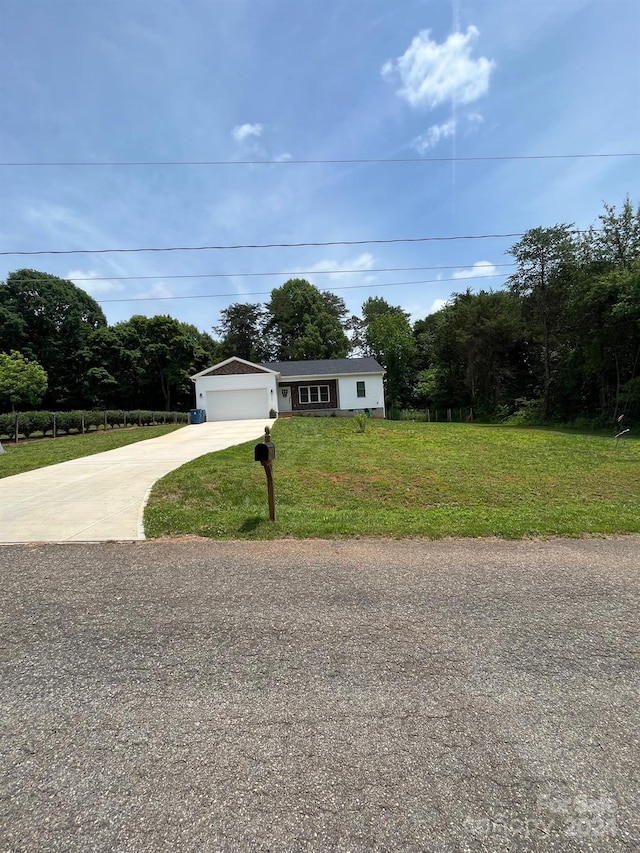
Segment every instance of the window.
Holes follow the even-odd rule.
[[[303,386],[299,387],[299,400],[300,404],[328,403],[330,400],[329,386],[325,385],[320,386]]]
[[[366,397],[365,385],[365,381],[356,381],[357,395],[358,398],[362,398]]]

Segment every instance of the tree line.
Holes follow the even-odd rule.
[[[110,326],[97,302],[73,283],[40,271],[23,269],[10,274],[0,286],[0,408],[37,403],[52,410],[88,408],[185,409],[193,405],[191,375],[233,354],[255,362],[373,356],[386,368],[386,396],[388,409],[471,407],[477,417],[504,418],[518,411],[530,419],[569,421],[586,418],[607,422],[640,410],[640,211],[626,198],[620,211],[607,204],[595,225],[583,233],[566,224],[531,229],[509,251],[516,268],[502,289],[455,293],[441,310],[411,324],[409,313],[377,296],[365,300],[360,316],[350,315],[341,296],[321,291],[305,279],[291,279],[273,290],[267,303],[234,303],[224,309],[211,335],[167,315],[137,316]]]

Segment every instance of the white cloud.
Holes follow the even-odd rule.
[[[473,43],[478,39],[479,31],[475,26],[468,26],[466,33],[457,32],[452,34],[441,45],[430,38],[430,30],[423,30],[414,38],[404,54],[393,61],[386,62],[382,68],[382,76],[388,79],[398,74],[402,85],[397,94],[413,107],[426,107],[431,109],[450,101],[462,104],[473,103],[488,92],[491,73],[496,63],[486,57],[472,58]]]
[[[136,298],[147,298],[151,299],[156,298],[167,298],[173,296],[173,294],[167,285],[161,281],[157,281],[152,286],[141,292],[136,294]]]
[[[471,112],[465,117],[471,126],[477,126],[484,123],[484,119],[483,115],[477,112]]]
[[[281,163],[282,162],[286,162],[292,159],[292,155],[289,153],[285,152],[275,157],[275,162]]]
[[[462,269],[454,272],[452,278],[457,279],[481,278],[483,277],[495,275],[497,271],[496,266],[490,262],[486,261],[477,261],[470,268]]]
[[[365,271],[371,269],[376,261],[371,253],[365,252],[352,259],[341,262],[330,259],[321,260],[312,265],[299,270],[300,272],[315,273],[327,273],[326,278],[331,279],[343,279],[345,272],[350,270],[359,271]],[[374,276],[365,276],[360,279],[364,284],[374,279]]]
[[[447,299],[435,299],[430,307],[427,312],[428,315],[436,313],[442,309],[447,305],[448,301]]]
[[[414,323],[425,318],[427,316],[435,313],[443,308],[447,305],[448,300],[439,298],[433,300],[429,308],[421,304],[415,304],[407,306],[405,309],[410,315],[410,322]]]
[[[412,141],[411,145],[418,153],[423,154],[438,144],[442,140],[454,136],[456,129],[456,123],[454,118],[442,124],[431,126],[426,133],[417,137]]]
[[[233,138],[238,142],[242,142],[251,137],[260,137],[264,127],[258,123],[253,124],[249,123],[244,123],[246,124],[239,125],[233,128],[232,133]]]
[[[88,270],[74,269],[63,276],[91,295],[123,290],[123,286],[121,282],[116,282],[106,279],[103,280],[99,273],[93,270]]]

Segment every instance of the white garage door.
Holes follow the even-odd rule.
[[[267,390],[263,389],[254,389],[219,391],[207,391],[207,420],[212,421],[253,419],[268,417]]]

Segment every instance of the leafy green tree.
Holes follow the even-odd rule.
[[[413,364],[415,353],[415,343],[409,322],[403,314],[391,311],[379,314],[366,325],[366,349],[386,370],[385,381],[386,385],[387,407],[392,409],[406,403],[410,398],[413,385]]]
[[[603,420],[616,419],[621,410],[626,389],[638,376],[640,365],[640,261],[628,267],[621,265],[598,275],[583,275],[572,290],[568,309],[571,333],[570,338],[575,355],[572,380],[580,379],[580,393],[569,397],[574,405],[586,411],[590,410],[589,387],[596,387],[598,414]]]
[[[399,306],[393,306],[387,302],[383,297],[370,297],[363,303],[362,310],[362,316],[365,326],[367,326],[376,319],[381,316],[387,314],[396,314],[403,317],[408,321],[410,315]]]
[[[136,315],[109,328],[95,330],[85,351],[85,393],[91,393],[98,404],[129,408],[171,409],[176,407],[187,408],[192,404],[193,389],[190,376],[214,362],[215,342],[192,326],[165,315],[150,317]]]
[[[2,346],[5,350],[14,349],[42,365],[47,373],[49,381],[48,391],[45,397],[45,405],[60,409],[82,404],[84,361],[81,355],[92,332],[101,327],[106,327],[106,319],[97,302],[71,282],[36,270],[22,269],[9,275],[5,283],[0,283],[0,328],[2,332]]]
[[[13,413],[17,405],[26,404],[30,406],[37,405],[43,397],[47,389],[47,375],[43,368],[36,362],[27,360],[20,352],[14,350],[9,353],[0,353],[0,399],[10,404]]]
[[[264,328],[266,317],[264,308],[261,304],[235,303],[222,310],[219,324],[212,330],[222,337],[219,346],[221,359],[236,356],[252,362],[263,362],[269,358],[268,344],[265,338]]]
[[[319,290],[307,281],[302,279],[291,279],[279,288],[273,290],[267,308],[269,315],[265,330],[272,340],[272,354],[278,360],[293,360],[335,358],[345,358],[351,346],[336,310],[339,306],[336,298],[329,307]]]
[[[627,196],[619,213],[614,205],[605,204],[603,213],[598,217],[599,221],[598,227],[591,227],[579,242],[582,262],[591,265],[598,265],[599,269],[630,269],[640,257],[640,206],[634,210],[631,200]]]
[[[545,419],[551,417],[551,394],[554,371],[559,362],[554,353],[563,322],[567,299],[567,284],[575,263],[576,249],[570,225],[562,224],[547,228],[535,228],[528,231],[521,240],[508,250],[517,262],[518,270],[508,280],[510,291],[522,300],[531,340],[539,345],[540,351],[539,362],[541,366],[540,384],[542,388],[543,410]]]

